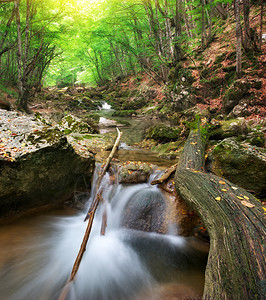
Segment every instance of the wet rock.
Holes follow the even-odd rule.
[[[34,117],[25,115],[15,112],[9,112],[0,110],[0,129],[1,133],[0,144],[0,207],[1,215],[22,211],[44,205],[61,203],[71,198],[76,190],[80,191],[89,189],[83,182],[90,182],[94,166],[94,156],[89,153],[85,155],[79,155],[69,143],[64,135],[59,129],[55,127],[44,126],[42,122]]]
[[[150,188],[146,188],[135,193],[131,198],[126,206],[122,219],[122,226],[132,229],[137,230],[148,232],[165,232],[166,230],[164,222],[165,220],[165,213],[166,207],[164,199],[162,195],[159,191]]]
[[[167,208],[167,219],[168,227],[173,229],[174,227],[174,232],[186,237],[193,236],[199,237],[203,240],[208,241],[209,239],[208,233],[202,222],[199,217],[192,208],[187,205],[176,192],[175,187],[174,179],[175,178],[171,177],[160,186],[166,200]]]
[[[253,193],[258,197],[262,199],[266,197],[266,155],[264,149],[245,143],[240,143],[234,138],[226,138],[217,145],[210,153],[207,160],[207,169],[219,176],[223,177]]]
[[[147,182],[152,171],[152,167],[151,165],[147,163],[137,162],[128,162],[123,164],[120,168],[118,175],[118,179],[119,183],[140,183]]]

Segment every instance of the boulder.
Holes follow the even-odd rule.
[[[31,116],[27,116],[17,112],[8,112],[0,109],[0,129],[1,133],[0,144],[0,206],[1,216],[49,204],[59,204],[73,197],[75,191],[84,191],[88,189],[84,182],[90,182],[94,166],[94,156],[86,152],[86,156],[78,154],[68,142],[65,136],[58,128],[54,127],[44,126],[42,122]]]
[[[162,143],[170,142],[179,138],[181,131],[181,129],[179,128],[175,128],[167,126],[162,124],[163,125],[159,125],[151,127],[147,130],[146,137],[148,139],[152,139]]]
[[[251,84],[247,79],[240,79],[235,81],[225,93],[223,100],[223,108],[226,113],[229,113],[240,101],[245,95],[248,95]]]
[[[236,136],[245,138],[247,135],[251,130],[250,126],[249,126],[247,121],[243,118],[240,117],[236,119],[224,120],[223,120],[219,122],[214,122],[210,131],[210,139],[213,140],[221,140],[225,138]]]
[[[239,104],[236,105],[232,110],[228,116],[229,118],[236,117],[246,117],[250,115],[251,115],[251,113],[248,109],[248,103],[247,103],[244,101],[240,101]]]
[[[171,109],[176,112],[180,112],[188,109],[195,106],[197,102],[196,99],[196,97],[186,88],[181,85],[178,91],[170,93],[171,102]]]
[[[132,229],[141,231],[150,232],[160,232],[162,233],[166,231],[164,224],[165,220],[165,215],[166,207],[164,198],[161,193],[157,190],[152,188],[146,188],[137,192],[132,196],[127,204],[125,209],[123,213],[122,222],[122,226]]]
[[[119,183],[140,183],[147,182],[152,171],[152,167],[151,165],[147,163],[143,163],[139,161],[140,162],[127,162],[123,164],[120,168],[118,175],[118,179]]]
[[[218,144],[209,154],[207,160],[207,169],[219,176],[223,177],[240,186],[252,192],[258,197],[262,199],[266,197],[266,155],[264,149],[245,143],[240,143],[234,138],[226,138]]]

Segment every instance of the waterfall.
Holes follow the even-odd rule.
[[[122,300],[126,299],[131,300],[142,299],[140,295],[149,294],[148,299],[152,299],[152,291],[158,281],[165,280],[171,273],[176,279],[182,272],[186,272],[188,264],[188,257],[185,238],[169,234],[164,235],[152,232],[142,232],[126,228],[121,226],[121,219],[128,202],[134,200],[134,195],[141,190],[151,190],[160,194],[160,190],[148,183],[129,185],[120,185],[116,181],[110,184],[113,180],[107,172],[102,181],[103,197],[104,201],[99,206],[94,219],[91,234],[75,280],[71,288],[68,299],[73,300]],[[0,279],[5,281],[5,286],[0,292],[6,300],[20,300],[57,299],[70,273],[83,238],[87,223],[83,221],[86,211],[70,216],[52,216],[42,219],[42,226],[38,228],[35,235],[26,239],[23,248],[19,249],[23,257],[17,262],[15,258],[0,271]],[[97,180],[100,166],[98,163],[94,175],[91,193],[86,209],[89,207],[95,194],[95,187]],[[100,235],[103,210],[107,210],[107,227],[105,236]],[[181,271],[175,271],[179,267]]]

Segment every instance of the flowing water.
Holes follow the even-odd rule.
[[[173,223],[167,234],[131,230],[121,226],[121,221],[127,204],[140,190],[152,190],[156,193],[161,193],[158,188],[147,183],[130,185],[122,185],[115,182],[111,184],[109,175],[107,173],[102,181],[104,201],[99,205],[95,216],[89,241],[75,280],[71,287],[67,300],[122,300],[197,299],[203,294],[204,272],[206,261],[206,253],[203,254],[192,247],[189,239],[177,235],[178,230]],[[87,223],[83,221],[87,210],[92,201],[99,170],[98,163],[93,180],[91,193],[84,211],[78,211],[68,208],[60,208],[51,210],[41,211],[34,215],[29,215],[7,224],[1,225],[0,230],[0,300],[52,300],[57,299],[70,273],[81,244]],[[107,226],[105,236],[100,235],[103,211],[107,211]],[[159,171],[155,171],[150,180],[159,175]],[[121,150],[127,150],[127,145],[123,144]]]
[[[204,279],[204,266],[203,257],[191,249],[186,239],[177,235],[173,227],[169,226],[169,234],[164,234],[139,232],[121,227],[121,217],[128,202],[137,191],[153,189],[156,193],[161,193],[157,187],[152,186],[148,183],[131,185],[111,184],[107,173],[102,183],[104,188],[103,197],[104,201],[98,208],[94,221],[90,238],[75,281],[71,288],[68,299],[109,300],[136,299],[165,299],[162,295],[167,294],[166,299],[182,299],[181,296],[200,296],[202,292]],[[95,169],[94,184],[85,211],[77,212],[69,209],[48,211],[37,215],[20,219],[10,224],[2,225],[0,229],[1,250],[0,263],[0,299],[20,300],[57,299],[64,284],[69,276],[83,237],[87,223],[83,221],[87,209],[91,203],[99,170]],[[107,210],[107,227],[105,236],[100,236],[103,210]],[[168,297],[172,295],[181,295],[180,298]],[[158,170],[151,178],[158,175]]]

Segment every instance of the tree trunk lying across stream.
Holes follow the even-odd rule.
[[[263,254],[264,247],[265,223],[263,219],[265,215],[265,210],[262,204],[252,195],[243,189],[234,185],[230,182],[212,174],[204,172],[204,154],[206,142],[206,129],[198,124],[198,129],[192,129],[186,143],[175,174],[175,183],[176,189],[185,202],[189,204],[199,214],[209,233],[210,237],[210,248],[205,277],[205,283],[203,299],[265,299],[265,258]]]

